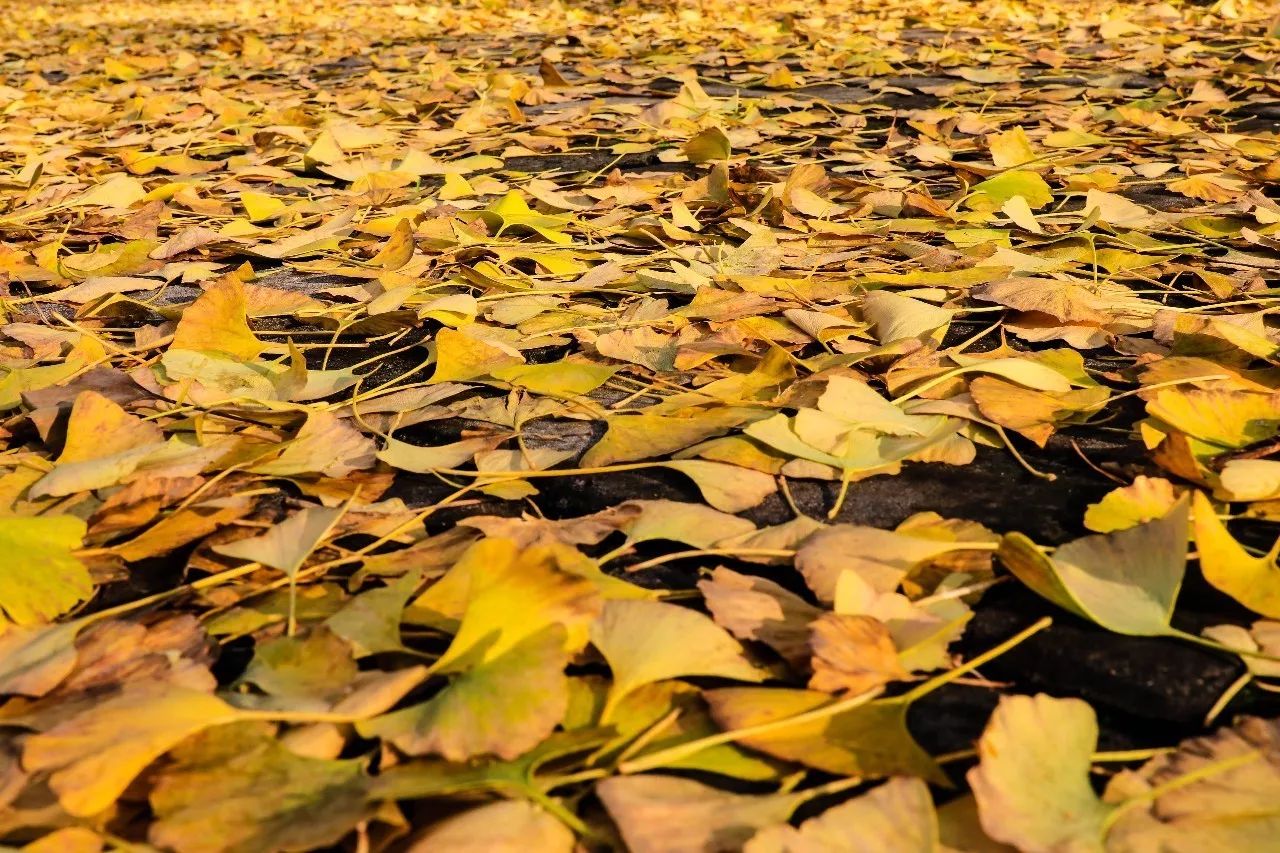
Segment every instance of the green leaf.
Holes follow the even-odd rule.
[[[329,535],[344,513],[344,509],[314,506],[301,510],[259,536],[214,546],[213,550],[220,554],[249,562],[256,562],[282,571],[291,578],[295,576],[307,558]]]
[[[1030,208],[1039,209],[1051,203],[1053,198],[1049,185],[1036,172],[1015,170],[1006,172],[981,182],[972,188],[973,197],[969,200],[970,206],[977,206],[979,201],[984,201],[993,208],[999,208],[1012,197],[1019,196],[1025,199]]]
[[[531,635],[502,654],[458,675],[431,700],[360,724],[358,728],[364,736],[385,738],[410,755],[436,753],[451,761],[462,762],[488,753],[508,761],[526,752],[545,739],[563,718],[568,704],[568,682],[563,670],[568,662],[563,627],[554,624],[539,633]]]
[[[1022,534],[1008,534],[1002,539],[998,555],[1009,570],[1031,589],[1061,607],[1117,633],[1142,636],[1179,635],[1169,622],[1185,570],[1188,526],[1188,501],[1185,496],[1162,518],[1109,534],[1085,537],[1059,547],[1051,559]]]
[[[774,757],[838,775],[872,778],[896,775],[918,776],[936,784],[949,785],[948,779],[930,755],[919,746],[907,729],[906,719],[911,700],[905,696],[879,699],[825,717],[789,724],[779,730],[737,737],[738,743]],[[785,688],[719,688],[703,694],[717,723],[725,730],[738,730],[774,722],[821,708],[833,702],[831,695],[816,691]]]
[[[284,697],[327,697],[337,695],[346,689],[356,677],[358,670],[349,643],[322,626],[304,637],[278,637],[259,646],[241,680],[256,685],[268,694]]]
[[[148,835],[153,844],[182,853],[249,853],[266,850],[301,850],[319,848],[335,844],[373,811],[368,795],[368,780],[360,760],[331,761],[300,756],[290,751],[258,724],[240,723],[204,732],[180,745],[172,754],[172,762],[160,772],[149,797],[156,817]]]

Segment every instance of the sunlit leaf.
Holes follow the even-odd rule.
[[[696,675],[705,675],[753,682],[764,680],[766,672],[747,660],[739,644],[727,633],[706,616],[683,607],[659,602],[634,600],[620,601],[607,601],[603,612],[591,630],[591,641],[608,662],[614,678],[608,705],[615,706],[629,692],[643,685],[667,679]],[[691,647],[699,649],[697,656],[690,656],[686,651]],[[608,719],[608,706],[603,717]]]
[[[1088,778],[1099,731],[1093,710],[1081,700],[1055,699],[1044,695],[1003,697],[978,743],[979,765],[967,774],[977,800],[982,827],[991,838],[1013,845],[1020,850],[1102,850],[1103,829],[1110,809],[1097,797]]]

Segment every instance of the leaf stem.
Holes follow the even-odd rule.
[[[643,570],[677,560],[702,556],[759,556],[785,558],[793,558],[797,551],[790,549],[745,548],[709,548],[707,549],[697,549],[675,552],[657,557],[626,567],[626,571],[631,572]]]
[[[844,698],[820,707],[787,717],[747,727],[721,732],[671,747],[619,765],[619,773],[631,774],[657,768],[688,757],[710,747],[735,741],[741,738],[773,733],[797,725],[823,719],[866,704],[884,692],[879,688],[867,692]]]
[[[896,698],[905,702],[912,702],[961,677],[1009,651],[1035,634],[1049,627],[1053,618],[1046,616],[998,645],[954,668],[921,684]]]

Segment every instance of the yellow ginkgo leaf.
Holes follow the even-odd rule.
[[[220,278],[183,311],[173,337],[171,349],[220,352],[244,360],[256,359],[266,346],[254,335],[247,322],[247,300],[243,285],[237,276],[229,275]]]
[[[1044,229],[1036,219],[1025,197],[1019,195],[1009,198],[999,209],[1017,226],[1032,233],[1039,234],[1044,233]]]
[[[85,521],[69,515],[27,517],[19,516],[0,517],[0,585],[0,633],[4,632],[7,621],[23,626],[39,625],[61,615],[92,594],[93,584],[87,568],[72,553],[79,548],[86,531]]]
[[[420,612],[417,621],[444,625],[457,619],[454,640],[433,667],[438,672],[455,672],[491,662],[526,639],[552,625],[564,626],[566,632],[561,644],[572,651],[585,646],[587,625],[598,615],[602,600],[594,582],[565,570],[560,561],[561,551],[541,545],[523,549],[509,539],[488,538],[471,547],[441,580],[415,601],[410,609]]]
[[[1005,169],[1025,164],[1036,159],[1037,155],[1028,138],[1025,131],[1020,125],[1008,131],[992,134],[988,139],[988,144],[990,148],[994,164],[1001,169]]]
[[[997,209],[1011,198],[1017,196],[1023,198],[1031,209],[1039,209],[1051,203],[1053,198],[1051,189],[1041,176],[1034,172],[1022,170],[1012,170],[980,182],[972,188],[972,194],[967,203],[972,207],[991,208]]]
[[[154,423],[130,414],[116,403],[94,391],[84,391],[76,397],[67,426],[67,437],[54,469],[31,487],[29,497],[60,496],[117,484],[133,473],[144,460],[164,445],[164,431]]]
[[[408,263],[412,256],[415,248],[413,223],[407,219],[401,219],[387,241],[370,261],[375,266],[388,270],[396,270]]]
[[[1280,566],[1276,562],[1280,555],[1280,538],[1266,555],[1254,557],[1231,536],[1209,499],[1202,492],[1196,491],[1194,499],[1194,530],[1202,574],[1209,583],[1255,612],[1273,618],[1280,617]]]
[[[139,687],[97,703],[44,732],[26,738],[23,749],[23,766],[30,771],[53,771],[48,782],[68,814],[85,817],[98,814],[111,805],[140,772],[160,756],[190,736],[206,728],[236,721],[241,712],[215,696],[192,689],[165,684]]]
[[[286,210],[287,206],[279,197],[257,192],[243,191],[240,197],[241,202],[250,221],[256,223],[273,220]]]
[[[67,204],[68,207],[98,206],[116,208],[125,208],[144,198],[146,191],[140,181],[133,177],[123,174],[116,174],[104,182],[91,189]]]
[[[749,662],[738,642],[707,616],[692,610],[668,603],[638,600],[615,600],[606,602],[604,611],[591,630],[591,641],[609,663],[614,680],[601,720],[607,720],[610,710],[632,690],[657,681],[693,675],[706,675],[752,682],[763,681],[768,672]],[[692,647],[698,650],[696,656],[687,653]]]
[[[500,348],[463,331],[446,328],[442,328],[435,335],[436,368],[430,380],[431,384],[475,380],[490,375],[492,371],[499,368],[523,365],[523,359],[506,349]]]
[[[1085,527],[1096,532],[1105,533],[1126,529],[1165,516],[1179,500],[1180,491],[1169,481],[1163,478],[1138,475],[1132,484],[1111,491],[1098,502],[1088,506],[1084,518]]]

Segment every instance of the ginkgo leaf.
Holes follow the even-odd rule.
[[[29,496],[33,498],[49,495],[60,496],[117,484],[134,472],[150,454],[154,454],[164,440],[164,431],[153,423],[130,414],[115,402],[94,391],[85,391],[76,396],[67,425],[66,438],[54,469],[30,487]]]
[[[1259,501],[1280,498],[1280,462],[1266,459],[1231,459],[1226,462],[1219,475],[1221,485],[1231,500],[1240,501]]]
[[[692,137],[682,146],[682,150],[691,163],[699,164],[714,160],[723,160],[731,157],[732,149],[730,140],[719,127],[711,127],[701,131]]]
[[[889,631],[883,622],[871,616],[834,613],[826,613],[811,624],[812,674],[808,686],[812,689],[829,692],[861,693],[907,676]]]
[[[50,621],[91,596],[94,588],[88,569],[74,554],[80,547],[86,532],[86,523],[73,515],[49,516],[0,516],[0,553],[6,554],[0,565],[0,636],[6,621],[22,626],[35,626]]]
[[[430,379],[431,383],[453,382],[473,380],[488,376],[492,370],[522,365],[524,360],[509,352],[463,332],[442,327],[435,335],[436,368]]]
[[[979,376],[969,382],[969,391],[982,415],[993,422],[1017,432],[1043,447],[1061,424],[1082,420],[1101,410],[1110,395],[1106,388],[1087,388],[1055,393],[1036,390],[989,376]]]
[[[1166,424],[1199,440],[1226,448],[1241,448],[1274,436],[1280,428],[1280,395],[1230,391],[1175,388],[1160,389],[1147,404],[1148,413]]]
[[[577,847],[573,832],[557,819],[535,804],[525,800],[499,800],[458,814],[432,825],[405,849],[410,853],[525,853],[530,850],[542,853],[572,853]]]
[[[817,410],[835,416],[850,425],[889,435],[922,435],[925,423],[884,398],[867,384],[845,376],[836,375],[829,379],[825,390],[818,399]]]
[[[1136,770],[1124,770],[1110,780],[1103,797],[1117,812],[1106,839],[1107,850],[1136,851],[1163,849],[1192,850],[1266,850],[1272,845],[1280,812],[1280,735],[1275,722],[1243,717],[1235,726],[1182,742],[1176,750],[1160,754]]]
[[[610,709],[631,691],[643,685],[667,679],[696,675],[714,676],[754,682],[763,680],[767,673],[746,658],[738,642],[706,616],[686,608],[660,602],[636,600],[607,601],[599,619],[591,626],[591,641],[609,664],[614,679],[603,719],[607,720]],[[687,654],[688,648],[698,648],[697,656]]]
[[[936,600],[922,605],[899,593],[878,591],[856,571],[846,570],[838,578],[834,598],[834,607],[837,614],[870,616],[883,624],[896,653],[897,666],[906,671],[922,671],[946,668],[951,664],[947,649],[951,642],[959,638],[973,613],[961,600],[945,597],[950,589],[963,583],[970,576],[966,574],[953,574],[944,579],[935,589]]]
[[[260,644],[241,678],[243,682],[254,684],[268,694],[286,697],[327,697],[336,695],[347,689],[356,676],[358,669],[349,644],[324,626],[310,632],[306,637],[284,636]]]
[[[677,471],[694,481],[704,499],[715,509],[729,513],[742,512],[758,505],[777,490],[777,483],[772,475],[739,466],[714,461],[695,459],[682,459],[663,463],[661,467]]]
[[[68,203],[69,207],[96,206],[119,208],[128,207],[141,200],[146,196],[146,191],[141,182],[131,176],[117,173]]]
[[[834,602],[838,580],[844,571],[856,572],[878,592],[893,592],[914,566],[963,547],[955,541],[923,537],[865,526],[837,525],[813,534],[802,544],[795,557],[795,565],[814,594],[822,601]]]
[[[516,758],[541,742],[563,718],[568,704],[568,682],[563,670],[568,661],[563,627],[553,625],[522,640],[499,655],[455,676],[437,695],[427,701],[360,724],[359,729],[367,737],[382,737],[411,755],[436,753],[451,761],[463,761],[490,753],[504,759]]]
[[[78,657],[75,647],[75,639],[83,626],[83,622],[73,621],[58,624],[27,627],[9,627],[0,634],[0,695],[41,696],[53,689],[74,670]]]
[[[699,581],[698,586],[715,621],[740,640],[752,640],[765,643],[795,667],[804,668],[810,657],[809,641],[810,625],[823,611],[769,579],[745,575],[720,566],[712,572],[710,578]]]
[[[400,631],[404,608],[422,581],[423,571],[411,571],[384,586],[363,592],[353,598],[334,614],[326,619],[324,624],[335,634],[349,642],[356,657],[360,657],[404,649]]]
[[[695,410],[685,417],[677,417],[643,413],[610,416],[607,421],[608,431],[581,459],[582,467],[594,467],[662,456],[688,447],[713,436],[721,435],[748,419],[749,415],[743,411],[733,409],[707,411]]]
[[[971,204],[980,199],[997,209],[1011,198],[1016,196],[1024,198],[1031,209],[1039,209],[1051,203],[1053,199],[1051,190],[1047,183],[1035,172],[1022,170],[1012,170],[978,183],[972,189],[973,196],[970,200]]]
[[[572,242],[572,238],[560,230],[571,221],[570,217],[540,214],[530,209],[523,196],[518,191],[511,191],[482,211],[481,216],[490,227],[494,229],[495,236],[500,236],[509,229],[516,229],[522,231],[530,231],[551,242],[559,244],[568,244]]]
[[[835,853],[855,849],[863,853],[934,853],[939,850],[938,823],[928,785],[919,778],[895,777],[865,793],[806,820],[798,827],[782,824],[767,827],[756,834],[743,849],[745,853]]]
[[[838,775],[871,778],[894,775],[914,775],[938,784],[948,784],[944,772],[908,731],[906,720],[912,699],[907,694],[889,699],[878,699],[833,714],[799,721],[765,732],[738,735],[735,742],[772,756]],[[829,694],[812,690],[760,687],[731,687],[705,691],[704,696],[717,723],[726,730],[749,729],[815,711],[834,701]]]
[[[997,376],[1032,389],[1046,392],[1065,393],[1071,390],[1073,384],[1067,376],[1047,364],[1029,358],[1007,357],[964,359],[959,367],[948,370],[927,382],[925,386],[932,386],[952,377],[975,373]],[[920,389],[916,388],[913,393],[919,393]]]
[[[240,200],[245,209],[249,221],[257,223],[273,220],[286,210],[287,206],[279,197],[257,192],[245,191],[240,194]]]
[[[63,808],[72,815],[90,817],[109,807],[144,768],[188,737],[207,728],[237,721],[241,712],[209,693],[168,685],[142,685],[91,706],[49,730],[29,736],[23,744],[23,766],[32,771],[52,771],[49,783]]]
[[[876,329],[876,335],[881,344],[885,344],[933,333],[946,327],[954,315],[955,311],[938,307],[917,299],[883,290],[870,292],[862,300],[863,313]]]
[[[724,792],[690,779],[653,775],[610,777],[596,785],[596,791],[612,819],[616,823],[629,850],[635,853],[697,853],[701,851],[740,849],[758,829],[786,820],[806,798],[803,792],[755,796]]]
[[[1042,225],[1038,222],[1025,197],[1020,195],[1015,195],[1004,202],[1000,207],[1000,211],[1019,227],[1032,233],[1039,234],[1045,233]]]
[[[249,562],[256,562],[282,571],[289,577],[295,576],[307,558],[328,536],[344,513],[342,508],[311,506],[298,512],[272,527],[262,535],[215,546],[213,550],[220,554]]]
[[[477,437],[437,446],[418,446],[390,438],[385,447],[377,453],[377,458],[397,469],[419,473],[429,473],[436,470],[457,468],[470,462],[477,453],[491,449],[497,440],[489,437]]]
[[[616,734],[610,747],[619,747],[632,758],[643,761],[647,756],[666,753],[683,745],[699,743],[716,736],[719,730],[707,711],[697,687],[681,681],[665,681],[646,685],[631,692],[612,710],[608,728]],[[696,771],[750,781],[765,782],[778,780],[783,772],[782,764],[729,743],[709,744],[693,754],[679,755],[661,765],[672,770]],[[565,726],[595,726],[607,700],[608,684],[606,678],[572,680],[571,707],[574,719],[566,718]],[[636,743],[634,739],[652,730],[656,724],[662,727],[641,743]]]
[[[406,265],[412,257],[415,249],[414,230],[412,222],[408,219],[400,219],[388,240],[370,260],[371,264],[386,270],[397,270]]]
[[[1098,217],[1101,221],[1111,225],[1130,228],[1141,228],[1149,225],[1154,221],[1154,217],[1146,208],[1127,199],[1123,196],[1094,189],[1087,191],[1084,207],[1086,214],[1096,211]]]
[[[354,471],[372,467],[375,461],[376,445],[346,420],[326,411],[310,411],[306,420],[277,457],[253,464],[250,470],[258,473],[277,476],[320,475],[337,478],[344,477]]]
[[[1277,557],[1280,553],[1280,541],[1269,552],[1261,557],[1252,556],[1230,534],[1210,501],[1202,492],[1196,491],[1193,498],[1195,539],[1202,573],[1208,582],[1253,611],[1269,617],[1280,617],[1280,567],[1277,563]]]
[[[565,647],[576,651],[587,642],[587,628],[600,611],[602,597],[592,581],[562,570],[553,549],[537,545],[522,550],[511,540],[491,538],[475,544],[447,574],[414,603],[414,608],[433,611],[459,619],[453,642],[433,667],[438,672],[454,672],[495,660],[527,638],[555,624],[566,628]]]
[[[23,853],[101,853],[104,847],[104,839],[97,833],[85,827],[71,826],[54,830],[38,839],[24,845],[21,849]]]
[[[373,810],[368,795],[368,780],[361,760],[330,761],[300,756],[288,750],[258,724],[240,723],[203,732],[174,749],[171,762],[158,774],[149,799],[157,817],[149,832],[150,841],[161,847],[187,853],[233,853],[250,850],[295,850],[334,845]]]
[[[266,346],[254,335],[247,322],[247,304],[243,283],[234,276],[224,276],[215,282],[184,310],[173,335],[171,349],[219,352],[243,360],[256,359]]]
[[[1025,131],[1021,126],[1016,126],[1010,130],[990,135],[987,140],[994,164],[1002,170],[1034,161],[1038,157]]]
[[[1050,558],[1022,534],[1006,534],[997,554],[1010,571],[1037,593],[1064,608],[1117,633],[1142,636],[1177,635],[1169,622],[1185,571],[1189,501],[1184,497],[1163,517],[1116,532],[1085,537],[1061,546]]]
[[[584,395],[608,381],[619,369],[615,366],[578,362],[561,361],[556,363],[540,364],[519,364],[496,368],[489,372],[493,377],[537,393],[558,396]]]
[[[627,535],[629,543],[636,544],[647,541],[664,540],[679,542],[697,548],[710,548],[723,539],[753,532],[757,529],[750,521],[702,505],[662,500],[630,501],[622,506],[630,510],[638,510],[635,515],[619,523],[619,529]]]
[[[1094,712],[1086,702],[1073,699],[1056,699],[1043,694],[1035,696],[1003,696],[978,742],[979,763],[967,776],[977,801],[982,826],[989,837],[1032,853],[1047,853],[1060,850],[1101,851],[1104,826],[1111,809],[1097,797],[1090,782],[1091,763],[1099,732]]]
[[[1138,475],[1130,485],[1114,489],[1097,502],[1088,506],[1084,518],[1084,527],[1100,533],[1108,533],[1129,528],[1165,516],[1178,503],[1179,491],[1167,479]]]

